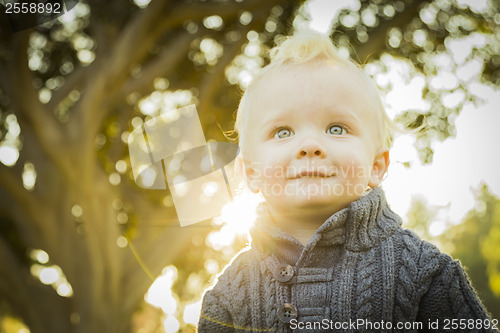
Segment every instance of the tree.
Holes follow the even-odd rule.
[[[224,141],[223,132],[232,128],[233,116],[240,94],[251,74],[268,61],[264,51],[273,45],[275,36],[289,34],[300,0],[199,0],[106,1],[88,0],[79,3],[68,16],[22,32],[11,33],[5,15],[0,17],[0,112],[2,148],[0,170],[0,262],[0,296],[33,332],[125,332],[130,330],[130,317],[140,303],[151,281],[135,260],[133,248],[153,278],[169,263],[181,269],[179,276],[188,277],[190,272],[204,271],[203,264],[207,256],[195,256],[189,244],[197,243],[199,254],[206,248],[202,239],[210,229],[199,227],[179,229],[169,193],[139,190],[132,181],[125,140],[132,127],[168,108],[196,103],[207,140]],[[430,130],[422,133],[418,141],[423,160],[431,162],[431,141],[453,135],[453,118],[467,100],[476,100],[467,89],[467,79],[456,75],[452,84],[434,85],[431,80],[445,72],[455,74],[472,60],[481,63],[481,77],[492,84],[499,85],[498,32],[498,2],[483,10],[449,0],[417,1],[362,0],[359,7],[342,11],[333,24],[332,39],[362,62],[369,62],[375,75],[385,72],[393,59],[408,58],[415,73],[425,73],[424,96],[433,107],[426,110],[402,110],[399,120],[415,128],[424,122]],[[60,267],[73,291],[73,297],[63,297],[31,276],[30,267],[53,265]],[[448,49],[455,39],[470,36],[475,44],[462,62],[455,61]],[[171,104],[145,107],[143,103],[173,98],[177,92],[185,99]],[[460,91],[465,95],[449,108],[444,97]],[[443,66],[436,60],[439,56],[452,59]],[[38,248],[49,254],[49,262],[39,256]],[[490,42],[482,45],[480,35],[488,36]]]
[[[2,15],[0,25],[0,92],[3,156],[0,166],[0,216],[1,220],[0,255],[0,295],[14,314],[20,316],[33,332],[126,332],[130,330],[130,320],[152,281],[134,259],[133,248],[152,277],[157,276],[163,267],[178,260],[195,233],[207,233],[203,228],[180,229],[167,191],[161,193],[142,191],[131,180],[125,134],[132,129],[131,120],[141,114],[138,102],[153,91],[186,91],[195,96],[186,105],[196,100],[207,139],[223,140],[219,126],[228,129],[239,92],[225,80],[225,69],[248,42],[247,33],[259,31],[263,42],[270,43],[275,34],[287,32],[289,19],[300,2],[279,0],[213,1],[105,1],[81,1],[67,16],[30,29],[12,33],[6,15]],[[53,275],[59,266],[72,289],[72,297],[62,297],[50,286],[42,284],[31,275],[37,267]],[[71,296],[67,283],[61,294]],[[48,255],[49,261],[37,258],[39,253]]]
[[[499,266],[500,260],[498,255],[500,247],[498,240],[500,233],[499,217],[500,211],[500,200],[490,193],[487,185],[483,184],[480,188],[476,190],[476,208],[468,212],[463,221],[458,225],[452,227],[444,234],[441,237],[444,241],[449,243],[453,249],[452,255],[461,261],[463,265],[467,268],[467,272],[474,284],[485,306],[491,313],[493,318],[497,318],[500,314],[500,299]]]
[[[500,25],[497,14],[500,9],[500,5],[497,1],[481,3],[476,1],[448,0],[429,1],[421,0],[390,1],[386,0],[361,0],[358,7],[343,10],[333,25],[331,35],[340,47],[348,49],[352,57],[362,63],[377,64],[373,71],[374,77],[388,72],[396,59],[407,60],[412,67],[408,79],[421,75],[424,82],[422,96],[427,103],[426,107],[422,109],[396,110],[398,114],[395,120],[410,128],[418,128],[423,125],[423,130],[419,133],[416,145],[421,159],[426,163],[432,162],[433,151],[431,145],[433,140],[443,140],[455,134],[454,120],[466,103],[481,103],[470,87],[474,81],[476,71],[483,83],[496,86],[500,85],[500,59],[498,55]],[[389,92],[392,88],[390,81],[380,85],[385,92]]]
[[[490,311],[492,318],[498,318],[500,310],[499,255],[500,243],[498,239],[500,232],[499,226],[500,202],[498,198],[492,194],[486,184],[482,184],[475,190],[476,202],[475,208],[470,210],[457,225],[446,221],[440,221],[445,230],[438,235],[434,235],[429,232],[432,223],[437,221],[441,211],[447,207],[432,206],[423,198],[415,198],[408,213],[404,226],[415,232],[422,238],[436,245],[442,250],[461,262],[471,280],[472,284],[486,308]]]

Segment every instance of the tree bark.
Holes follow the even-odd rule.
[[[126,160],[126,147],[119,137],[107,137],[112,148],[108,157],[95,147],[96,134],[105,133],[110,123],[119,118],[120,132],[129,129],[129,121],[136,109],[124,101],[129,94],[138,92],[142,96],[153,91],[152,81],[157,77],[172,77],[188,62],[187,55],[195,39],[216,35],[224,45],[224,53],[210,74],[191,68],[184,75],[198,86],[203,102],[199,109],[207,113],[216,110],[215,96],[226,88],[225,69],[246,42],[246,34],[250,29],[261,30],[273,5],[299,6],[302,0],[247,0],[240,2],[201,2],[196,4],[180,1],[153,0],[147,8],[129,13],[130,20],[124,26],[101,19],[114,14],[101,15],[97,8],[107,10],[111,4],[89,0],[91,25],[86,30],[97,43],[96,58],[89,66],[76,66],[72,73],[64,77],[64,85],[53,92],[47,105],[40,102],[34,80],[47,81],[47,74],[31,71],[28,65],[31,29],[10,35],[0,41],[0,93],[9,96],[8,113],[14,113],[20,126],[22,145],[18,162],[10,168],[0,163],[0,296],[7,301],[12,311],[23,319],[33,333],[85,333],[92,332],[121,333],[130,331],[132,314],[136,311],[152,281],[142,269],[130,247],[117,247],[117,238],[126,236],[153,277],[158,276],[163,267],[176,261],[181,256],[195,234],[206,234],[206,229],[180,228],[173,208],[167,208],[158,204],[156,195],[140,189],[124,174],[119,185],[110,185],[109,176],[118,157]],[[50,255],[49,265],[59,265],[73,290],[73,297],[60,297],[51,286],[44,285],[29,272],[33,262],[27,255],[32,249],[42,249]],[[223,42],[225,31],[211,31],[201,27],[194,35],[183,30],[183,21],[190,20],[203,27],[202,19],[211,15],[219,15],[225,23],[232,22],[240,30],[241,39],[232,43]],[[61,123],[53,113],[75,89],[81,97],[69,110],[69,121]],[[24,189],[22,175],[25,163],[33,163],[37,173],[36,187],[30,191]],[[129,221],[125,226],[117,223],[117,214],[125,208],[116,208],[117,200],[126,205]],[[241,11],[251,11],[255,21],[247,26],[237,24]],[[61,46],[51,39],[51,27],[38,30],[56,47]],[[138,78],[129,75],[133,66],[142,67],[142,76]],[[83,213],[76,217],[72,211],[77,204]],[[153,45],[162,50],[157,54],[150,53]],[[158,220],[164,227],[158,227]]]

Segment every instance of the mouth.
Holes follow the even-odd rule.
[[[323,171],[319,170],[305,170],[297,174],[293,177],[291,177],[292,179],[309,178],[327,178],[335,176],[335,174],[333,173],[327,173]]]

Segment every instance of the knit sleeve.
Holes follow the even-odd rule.
[[[234,332],[232,326],[233,320],[223,295],[217,295],[217,291],[212,289],[206,292],[203,298],[201,313],[198,325],[198,333],[209,332]]]
[[[421,300],[417,319],[422,322],[429,332],[441,332],[445,331],[462,332],[497,332],[492,321],[484,308],[470,283],[468,278],[463,268],[458,261],[454,261],[448,256],[441,256],[449,258],[445,261],[443,268],[440,273],[434,276],[427,291]]]
[[[201,312],[198,327],[198,332],[244,332],[247,328],[251,326],[251,317],[249,310],[249,284],[248,263],[252,255],[247,251],[242,251],[237,255],[218,278],[214,287],[206,292],[203,298]]]

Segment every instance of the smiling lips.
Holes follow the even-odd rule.
[[[333,173],[327,173],[323,171],[317,170],[305,170],[301,172],[290,178],[292,179],[296,179],[308,177],[321,178],[327,178],[335,176],[335,174]]]

